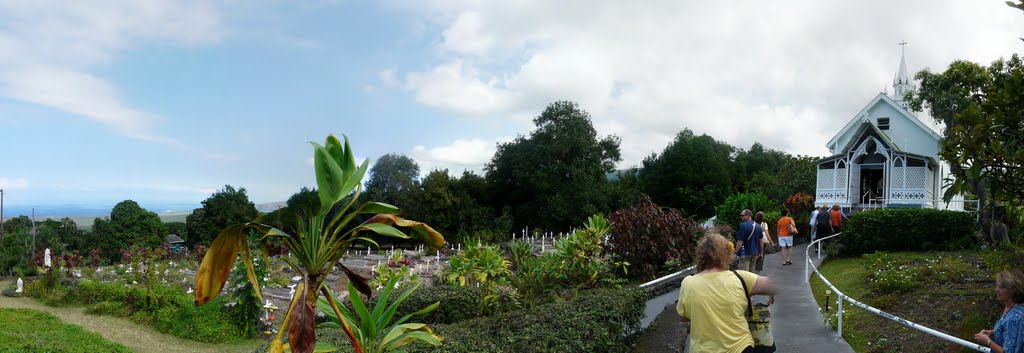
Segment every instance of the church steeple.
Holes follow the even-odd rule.
[[[902,107],[907,108],[908,104],[904,100],[904,95],[911,90],[911,81],[906,68],[905,55],[905,45],[908,43],[904,41],[898,44],[903,47],[903,51],[901,54],[901,59],[899,67],[894,79],[893,85],[894,89],[894,93],[892,97]]]

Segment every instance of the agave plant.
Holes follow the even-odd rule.
[[[346,136],[344,145],[334,135],[329,135],[323,146],[313,142],[315,171],[321,208],[318,212],[302,219],[293,234],[256,222],[232,225],[221,231],[208,250],[197,272],[195,298],[197,305],[206,304],[219,295],[236,259],[240,256],[246,268],[248,280],[252,283],[256,296],[263,300],[253,267],[247,232],[253,230],[259,232],[258,244],[265,253],[268,240],[279,239],[289,246],[294,259],[284,258],[288,265],[302,277],[278,334],[270,344],[270,353],[285,352],[282,335],[287,329],[291,352],[310,353],[316,347],[315,336],[314,306],[321,294],[324,294],[332,311],[338,316],[342,315],[336,302],[324,282],[329,271],[336,266],[344,271],[353,287],[366,296],[372,294],[367,280],[339,262],[349,246],[357,240],[379,246],[374,240],[368,237],[368,233],[406,239],[411,238],[394,226],[411,228],[430,248],[439,248],[446,242],[440,234],[424,223],[404,219],[398,216],[399,209],[391,205],[369,201],[354,209],[362,189],[361,182],[368,167],[368,160],[357,166]],[[358,353],[363,351],[352,328],[342,321],[342,327]],[[362,223],[351,225],[358,215],[374,215]]]
[[[400,277],[392,277],[384,286],[373,308],[369,309],[350,282],[348,287],[350,300],[354,313],[344,306],[340,307],[340,315],[333,313],[334,309],[328,300],[321,298],[318,303],[318,308],[325,313],[328,320],[319,327],[356,327],[355,334],[357,340],[365,353],[379,353],[397,351],[404,346],[418,341],[439,347],[442,338],[433,333],[428,325],[420,323],[406,323],[413,316],[429,314],[439,306],[438,301],[416,312],[404,316],[391,323],[398,308],[410,294],[418,288],[418,284],[402,293],[392,303],[388,303],[390,294],[396,288]],[[324,343],[316,351],[321,352],[333,352],[339,348]],[[334,294],[329,292],[326,298],[332,298]]]

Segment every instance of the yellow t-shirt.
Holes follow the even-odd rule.
[[[737,353],[754,344],[744,315],[747,308],[746,295],[740,282],[730,270],[689,276],[683,278],[677,309],[678,314],[690,320],[689,352],[722,352]],[[737,271],[746,283],[748,292],[753,288],[759,275],[749,272],[741,270]]]

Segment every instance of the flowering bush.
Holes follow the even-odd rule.
[[[892,256],[884,252],[877,252],[873,254],[864,255],[863,259],[865,268],[870,272],[868,276],[868,284],[876,294],[884,294],[901,293],[909,291],[917,287],[921,284],[918,267],[914,266],[910,266],[907,262],[895,260]]]

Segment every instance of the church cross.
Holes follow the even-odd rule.
[[[905,45],[908,44],[905,40],[897,44],[901,46],[902,54],[905,54]]]

